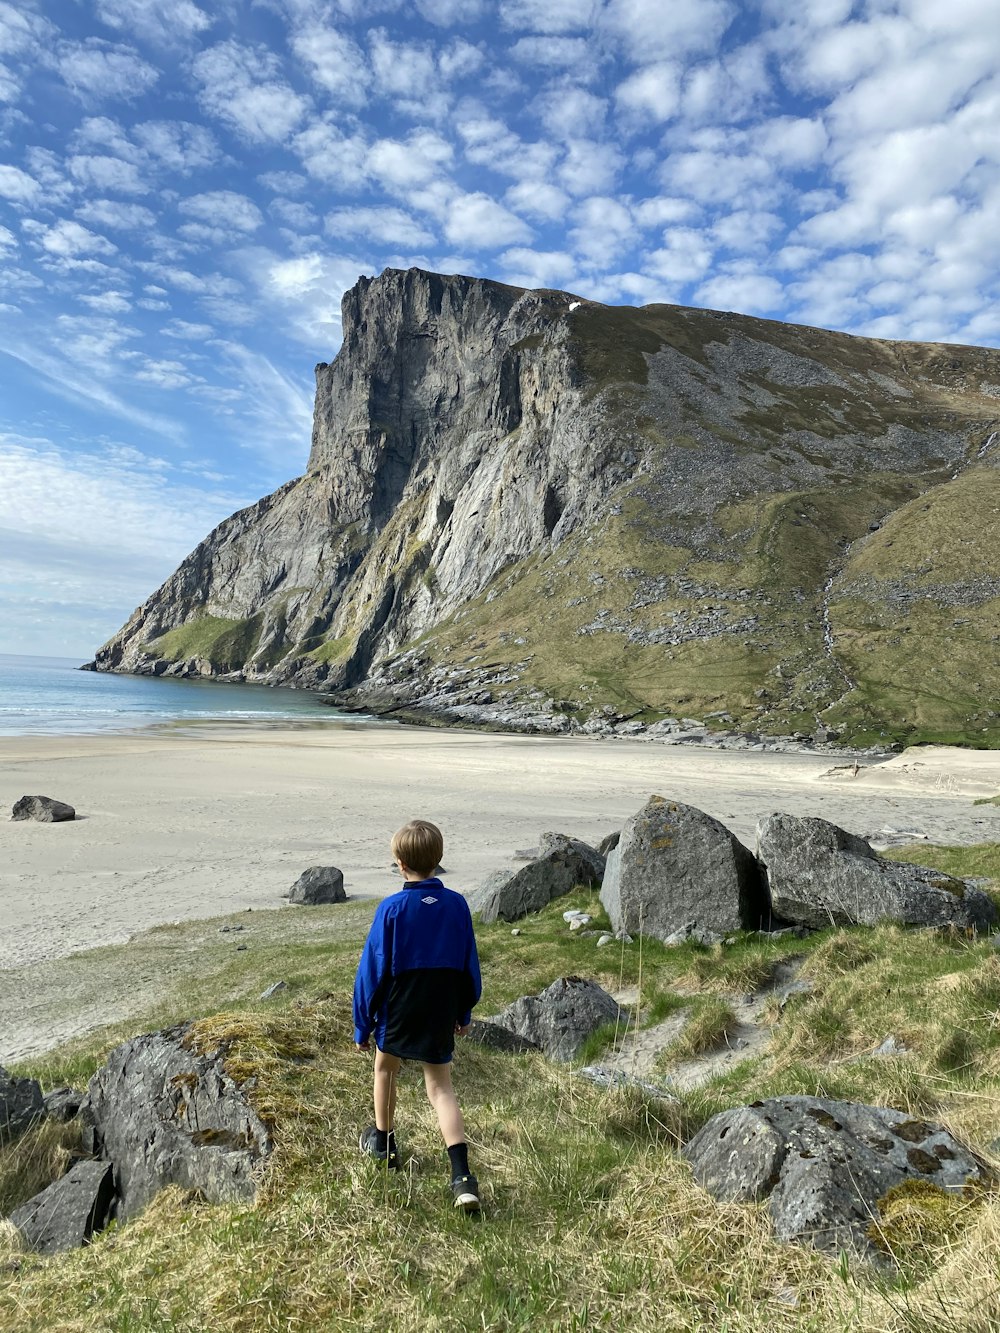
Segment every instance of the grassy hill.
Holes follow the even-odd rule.
[[[162,927],[127,945],[66,960],[77,972],[82,1000],[100,992],[102,974],[164,978],[164,995],[156,1009],[21,1068],[49,1085],[84,1080],[116,1041],[170,1021],[198,1016],[204,1043],[226,1042],[233,1074],[255,1078],[252,1100],[275,1127],[276,1151],[255,1204],[212,1207],[177,1189],[166,1190],[140,1218],[102,1234],[88,1250],[48,1260],[18,1252],[11,1236],[0,1231],[0,1318],[9,1329],[176,1333],[189,1330],[522,1329],[711,1330],[715,1333],[989,1333],[1000,1324],[1000,1201],[989,1196],[952,1199],[946,1208],[915,1206],[883,1224],[883,1244],[896,1260],[886,1271],[774,1242],[762,1208],[716,1204],[694,1182],[676,1147],[718,1110],[772,1094],[807,1093],[894,1105],[946,1124],[987,1155],[995,1153],[1000,1091],[1000,958],[987,940],[893,927],[824,931],[803,941],[747,935],[708,951],[693,944],[670,950],[647,940],[615,951],[568,932],[560,915],[568,905],[600,911],[594,897],[581,893],[523,922],[516,938],[505,925],[478,928],[485,983],[483,1015],[567,972],[594,977],[608,988],[638,987],[642,1023],[655,1022],[683,1004],[692,1014],[688,1042],[664,1049],[653,1077],[664,1077],[693,1047],[710,1049],[727,1025],[728,997],[762,986],[777,963],[796,953],[811,989],[772,1007],[778,1038],[766,1055],[730,1065],[707,1085],[668,1102],[630,1090],[603,1090],[538,1056],[508,1057],[463,1044],[455,1068],[485,1198],[482,1221],[453,1216],[443,1153],[415,1071],[403,1073],[397,1124],[407,1170],[389,1177],[357,1153],[357,1134],[370,1113],[370,1063],[351,1048],[348,993],[372,904],[240,916],[242,952],[214,921]],[[74,1127],[46,1126],[0,1153],[0,1211],[30,1195],[74,1148]],[[1000,849],[995,845],[963,849],[915,848],[908,858],[1000,880]],[[891,1032],[910,1050],[904,1057],[875,1057],[871,1051]],[[256,997],[278,977],[289,983],[282,997],[262,1004]]]

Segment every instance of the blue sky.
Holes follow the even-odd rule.
[[[220,518],[301,472],[308,454],[314,365],[338,350],[340,295],[361,274],[410,265],[567,289],[608,303],[666,301],[740,311],[881,336],[1000,344],[1000,26],[993,0],[333,0],[0,0],[0,651],[90,654]]]

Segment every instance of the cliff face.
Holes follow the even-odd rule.
[[[1000,354],[988,349],[880,342],[737,316],[672,307],[618,308],[466,278],[388,270],[376,279],[362,278],[343,300],[344,344],[332,365],[319,365],[312,446],[306,475],[221,524],[97,655],[96,669],[224,676],[353,691],[360,702],[406,703],[455,717],[599,730],[628,715],[729,714],[740,726],[770,730],[831,724],[865,738],[876,731],[996,729],[977,697],[973,674],[1000,682],[995,643],[938,682],[947,706],[907,719],[905,652],[897,653],[918,602],[924,631],[940,634],[958,606],[968,609],[979,642],[1000,614],[996,545],[980,529],[999,496]],[[886,665],[897,684],[876,686]]]

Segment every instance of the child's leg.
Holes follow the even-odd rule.
[[[400,1058],[385,1053],[376,1047],[374,1066],[374,1087],[373,1096],[376,1128],[380,1131],[392,1131],[394,1127],[394,1118],[396,1099],[397,1078],[401,1063]]]
[[[440,1064],[423,1063],[423,1068],[426,1093],[429,1101],[436,1113],[441,1133],[448,1148],[465,1141],[464,1123],[461,1110],[452,1084],[450,1063]]]

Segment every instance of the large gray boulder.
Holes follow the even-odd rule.
[[[774,916],[790,922],[818,929],[831,925],[871,925],[888,920],[909,924],[987,928],[996,920],[996,909],[987,895],[970,884],[933,869],[879,859],[867,841],[821,819],[775,814],[757,824],[757,853],[766,870]]]
[[[189,1046],[190,1023],[139,1037],[117,1047],[90,1081],[88,1098],[81,1111],[86,1149],[113,1162],[121,1216],[130,1217],[142,1209],[160,1188],[172,1183],[201,1191],[210,1202],[250,1200],[254,1195],[261,1165],[273,1148],[268,1130],[238,1085],[224,1072],[222,1051],[199,1055]]]
[[[616,931],[640,933],[664,940],[679,930],[708,930],[721,934],[740,929],[758,929],[769,924],[769,910],[764,883],[753,855],[724,825],[698,809],[653,795],[642,809],[625,823],[618,846],[609,853],[600,899]]]
[[[47,1115],[40,1084],[34,1079],[13,1077],[0,1065],[0,1144],[10,1142]]]
[[[305,905],[314,905],[347,901],[344,886],[344,877],[342,871],[335,867],[315,866],[304,871],[292,887],[288,895],[291,903]]]
[[[604,858],[587,844],[562,834],[544,833],[541,837],[538,856],[519,868],[494,872],[470,898],[470,906],[486,924],[500,920],[511,922],[538,911],[554,899],[565,895],[577,887],[600,884],[605,868]]]
[[[79,1247],[89,1242],[94,1234],[104,1228],[113,1213],[115,1201],[114,1173],[112,1163],[100,1161],[82,1161],[73,1166],[67,1174],[25,1203],[14,1210],[9,1219],[17,1229],[28,1248],[41,1253],[51,1254]]]
[[[537,1043],[489,1020],[472,1019],[466,1039],[482,1047],[507,1054],[524,1054],[541,1050]]]
[[[620,1009],[615,1000],[595,982],[571,976],[559,978],[538,995],[521,997],[489,1021],[537,1044],[550,1059],[569,1061],[577,1055],[592,1032],[605,1025],[621,1021],[623,1025],[628,1021],[628,1013]]]
[[[870,1255],[876,1252],[867,1231],[887,1190],[908,1180],[927,1180],[948,1191],[961,1191],[968,1181],[990,1181],[993,1175],[987,1164],[943,1129],[896,1110],[804,1096],[789,1096],[733,1109],[715,1116],[683,1147],[698,1182],[721,1202],[757,1202],[767,1199],[776,1238],[783,1241],[800,1241],[828,1250],[848,1249]]]
[[[76,813],[74,807],[68,804],[47,796],[37,795],[27,795],[22,797],[13,805],[11,818],[13,822],[31,819],[41,822],[62,822],[74,820]]]

